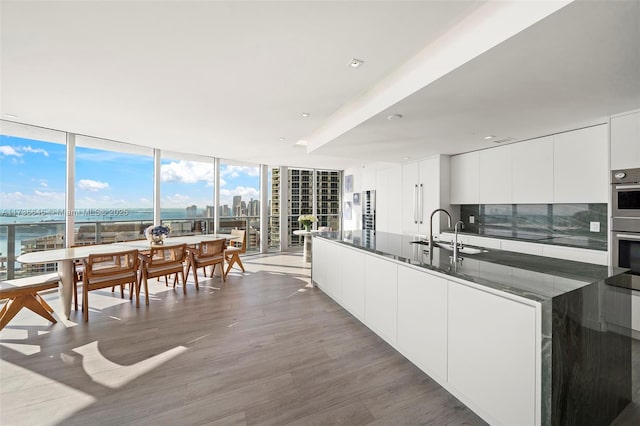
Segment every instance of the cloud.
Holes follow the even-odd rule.
[[[259,176],[259,167],[255,166],[247,166],[225,165],[221,165],[220,170],[220,175],[221,179],[226,176],[233,178],[243,175],[250,176],[254,177]]]
[[[179,161],[161,165],[161,180],[164,182],[178,182],[192,184],[199,182],[206,182],[206,186],[213,186],[214,180],[214,168],[213,164],[208,163],[185,161]]]
[[[31,209],[36,208],[40,209],[51,208],[59,209],[64,207],[65,199],[65,192],[43,191],[36,190],[31,194],[26,194],[18,191],[9,193],[0,193],[0,208],[8,208],[15,209],[26,208]]]
[[[31,147],[32,146],[22,146],[24,147],[19,147],[20,150],[24,152],[35,153],[40,153],[47,157],[49,156],[49,154],[46,150],[39,148],[36,149]]]
[[[30,146],[16,146],[2,145],[0,148],[0,155],[5,156],[9,156],[20,157],[24,155],[23,152],[42,154],[48,158],[49,154],[46,150],[39,148],[33,148],[29,145]]]
[[[0,146],[0,155],[5,156],[21,156],[24,154],[19,153],[14,147],[6,145],[2,145],[4,146]]]
[[[78,181],[78,189],[83,190],[94,192],[104,189],[109,188],[109,183],[103,182],[87,179],[82,179]]]

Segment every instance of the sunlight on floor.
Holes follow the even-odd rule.
[[[81,410],[95,402],[95,398],[85,393],[4,360],[0,360],[0,369],[3,373],[2,390],[2,410],[0,410],[0,425],[21,425],[42,424],[42,419],[46,418],[49,424],[55,424],[68,418],[76,412]],[[12,391],[19,391],[22,396],[25,390],[29,390],[30,398],[14,397]],[[38,410],[33,410],[28,408],[38,403]],[[39,404],[53,399],[55,403]]]
[[[178,346],[132,365],[125,366],[117,364],[105,358],[100,352],[97,341],[85,345],[72,350],[83,356],[82,361],[83,370],[92,378],[94,382],[113,389],[119,388],[179,355],[188,349],[183,346]]]

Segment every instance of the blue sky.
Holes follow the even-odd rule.
[[[65,203],[65,175],[66,145],[37,141],[0,135],[0,209],[29,208],[63,208]],[[106,208],[111,207],[152,208],[153,190],[153,157],[76,147],[76,208]],[[161,163],[161,205],[165,208],[184,208],[195,203],[200,208],[213,204],[213,164],[164,159]],[[259,199],[259,168],[233,165],[221,163],[220,204],[230,204],[234,195],[241,195],[243,200]]]

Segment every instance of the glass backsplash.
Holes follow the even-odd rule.
[[[460,216],[465,226],[463,232],[489,237],[513,239],[518,240],[584,248],[606,251],[608,231],[607,204],[540,204],[460,205]],[[591,222],[598,222],[600,228],[598,232],[591,232]]]

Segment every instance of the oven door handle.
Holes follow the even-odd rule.
[[[615,186],[616,191],[617,190],[636,189],[640,189],[640,184],[635,184],[637,185],[619,185]]]
[[[640,235],[626,234],[616,234],[616,238],[626,240],[640,240]]]

